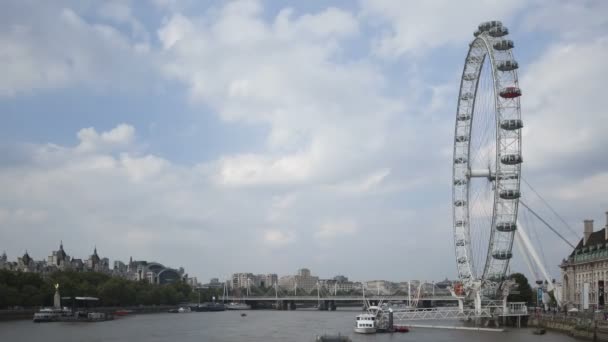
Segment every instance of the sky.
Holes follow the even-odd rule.
[[[528,187],[522,187],[523,198],[575,244],[582,235],[582,219],[594,219],[596,231],[605,225],[608,202],[608,114],[605,108],[605,80],[608,74],[608,1],[405,1],[373,0],[347,1],[205,1],[183,0],[122,1],[45,1],[11,0],[0,3],[0,245],[13,261],[26,250],[36,259],[46,258],[62,241],[69,255],[86,259],[96,245],[99,254],[112,260],[149,260],[184,269],[201,281],[238,272],[292,274],[304,266],[325,279],[341,273],[357,280],[453,279],[457,276],[452,234],[451,177],[453,135],[459,83],[465,56],[478,24],[487,20],[502,20],[514,41],[522,96],[524,178],[566,222],[561,222]],[[519,217],[529,223],[529,231],[553,277],[559,277],[559,263],[572,249],[521,209]],[[528,272],[516,248],[511,270]]]

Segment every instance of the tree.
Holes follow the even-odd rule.
[[[507,300],[514,302],[525,302],[529,305],[533,304],[534,293],[529,283],[527,278],[523,274],[519,273],[514,273],[509,276],[509,278],[515,281],[517,285],[517,293],[509,294]]]

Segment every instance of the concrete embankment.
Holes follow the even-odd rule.
[[[94,308],[90,309],[92,310],[100,312],[112,313],[118,310],[130,310],[134,312],[132,313],[138,314],[159,313],[166,312],[170,309],[175,308],[175,306],[164,306],[148,306],[126,307],[102,307]],[[23,308],[25,309],[11,310],[0,310],[0,321],[15,320],[24,320],[26,319],[31,320],[35,312],[38,312],[39,308]]]
[[[593,319],[585,317],[577,317],[557,316],[530,317],[529,322],[529,326],[536,327],[540,327],[561,332],[574,337],[595,341],[604,341],[608,342],[608,321],[604,320]]]

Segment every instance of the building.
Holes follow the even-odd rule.
[[[290,275],[281,277],[278,281],[279,286],[287,290],[291,290],[296,288],[305,290],[307,293],[317,288],[317,284],[319,283],[319,278],[316,276],[312,276],[310,270],[306,268],[299,269],[297,275]]]
[[[3,252],[3,253],[0,257],[0,270],[8,269],[9,264],[8,259],[6,253],[7,252]]]
[[[182,281],[186,281],[187,277],[183,268],[178,269],[168,268],[158,262],[134,261],[131,256],[129,264],[127,267],[128,279],[139,281],[145,280],[151,284],[168,284]]]
[[[386,295],[394,293],[398,288],[397,284],[384,280],[373,280],[365,282],[365,286],[366,292],[368,291],[375,294],[380,295]]]
[[[87,271],[91,271],[103,273],[108,273],[110,272],[109,263],[109,259],[107,258],[100,258],[95,247],[92,256],[91,254],[88,260],[87,258],[86,265]]]
[[[606,298],[608,282],[608,212],[606,212],[606,225],[602,230],[594,231],[593,220],[585,220],[583,227],[583,237],[576,246],[567,259],[563,260],[560,266],[562,273],[562,298],[563,304],[570,308],[574,307],[580,309],[585,309],[585,302],[591,307],[598,306],[602,307],[606,305]]]
[[[209,283],[205,284],[204,283],[201,287],[203,288],[210,289],[220,289],[224,287],[224,283],[219,281],[219,279],[217,278],[211,278]]]
[[[71,259],[69,255],[64,251],[63,245],[61,240],[59,248],[57,251],[52,251],[52,253],[47,259],[47,265],[51,267],[57,268],[61,270],[71,269]]]
[[[232,276],[231,286],[233,289],[246,288],[250,286],[256,286],[255,282],[256,280],[256,276],[252,273],[234,273]]]

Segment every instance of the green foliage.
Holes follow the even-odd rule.
[[[519,273],[514,273],[509,276],[509,279],[514,279],[517,285],[516,291],[519,293],[509,294],[507,301],[518,302],[525,302],[529,305],[533,304],[534,297],[534,293],[527,279],[523,274]]]
[[[0,309],[17,306],[29,307],[53,305],[54,284],[60,283],[61,297],[90,296],[100,298],[100,305],[107,306],[161,305],[174,305],[179,303],[192,301],[193,294],[198,301],[198,294],[187,284],[180,282],[164,285],[153,285],[143,281],[132,281],[94,272],[67,272],[57,271],[44,278],[39,274],[0,270]],[[206,295],[200,299],[207,302]],[[218,297],[215,293],[209,295],[209,299],[214,295]]]

